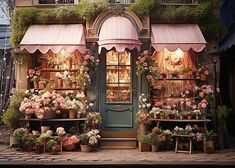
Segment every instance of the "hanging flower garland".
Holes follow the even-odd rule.
[[[154,62],[150,53],[146,50],[138,57],[138,60],[136,61],[137,69],[137,75],[139,75],[139,77],[142,73],[143,74],[145,75],[147,79],[150,84],[150,85],[154,85],[155,83],[158,79],[160,75],[159,72],[159,68]]]
[[[91,84],[91,77],[95,70],[96,70],[96,66],[98,66],[99,60],[100,59],[95,59],[94,56],[90,55],[90,51],[89,50],[86,52],[87,53],[83,55],[81,60],[81,64],[79,69],[79,73],[76,79],[77,79],[77,82],[80,86],[85,87],[90,84]]]

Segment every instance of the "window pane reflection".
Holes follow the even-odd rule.
[[[111,50],[113,51],[109,51],[106,55],[106,65],[118,65],[118,52]]]
[[[118,83],[118,67],[116,66],[107,66],[106,71],[106,83]]]
[[[130,66],[123,66],[119,67],[119,82],[122,83],[130,83]]]

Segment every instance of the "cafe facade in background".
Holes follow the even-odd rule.
[[[89,102],[95,103],[93,111],[99,112],[102,118],[102,124],[99,126],[102,133],[102,138],[112,142],[112,139],[126,140],[125,142],[132,146],[136,144],[136,115],[140,108],[150,108],[152,118],[173,119],[180,120],[180,115],[184,114],[185,120],[190,113],[195,111],[194,118],[189,120],[195,119],[196,113],[201,113],[202,109],[208,110],[213,107],[213,95],[214,87],[208,83],[209,79],[212,75],[207,64],[203,64],[207,60],[206,49],[211,48],[215,42],[207,42],[204,37],[198,24],[181,24],[154,22],[149,16],[139,17],[123,5],[119,4],[114,4],[94,18],[89,20],[64,23],[47,22],[46,24],[30,24],[19,45],[20,50],[25,50],[30,56],[24,59],[22,63],[16,65],[16,89],[23,91],[29,89],[43,90],[44,89],[54,90],[61,95],[72,93],[76,94],[83,92],[87,97]],[[49,8],[54,5],[33,4],[36,1],[17,1],[16,5],[16,9],[28,7],[37,8]],[[147,107],[143,107],[139,96],[145,97],[150,104],[146,104]],[[208,96],[212,99],[206,99]],[[75,1],[72,3],[80,3]]]

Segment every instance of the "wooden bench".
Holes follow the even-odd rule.
[[[191,154],[192,152],[192,141],[195,136],[196,135],[187,135],[173,134],[174,137],[176,137],[175,152],[176,154],[178,152],[183,153],[187,153]],[[189,144],[189,150],[185,151],[186,150],[178,150],[178,148],[180,141],[181,138],[184,138],[188,140]]]

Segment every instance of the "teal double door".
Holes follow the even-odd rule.
[[[102,52],[100,56],[99,77],[99,110],[101,114],[102,118],[102,123],[101,127],[102,131],[136,131],[135,120],[135,116],[137,109],[137,87],[137,79],[135,62],[137,57],[136,52],[130,52],[126,51],[122,52],[118,52],[114,50],[110,50],[112,51]]]

